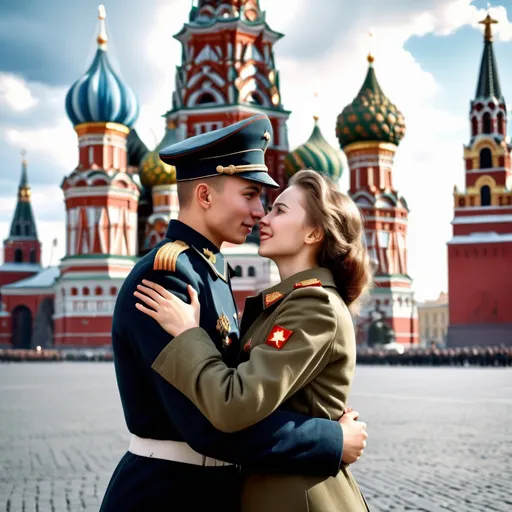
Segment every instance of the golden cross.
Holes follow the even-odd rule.
[[[479,24],[483,24],[485,27],[484,36],[484,40],[487,41],[492,41],[493,39],[492,31],[491,26],[492,24],[496,24],[499,22],[498,21],[494,19],[488,14],[487,14],[486,18],[483,20],[479,22]]]

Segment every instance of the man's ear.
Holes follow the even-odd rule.
[[[201,207],[205,209],[211,208],[211,200],[212,200],[210,187],[206,183],[201,183],[196,187],[195,192],[196,198]]]
[[[309,231],[304,240],[305,244],[310,245],[322,242],[324,238],[324,233],[322,229],[320,228],[314,228]]]

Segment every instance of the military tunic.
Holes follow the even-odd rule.
[[[330,270],[323,268],[316,268],[298,274],[248,300],[242,321],[242,362],[236,370],[225,366],[206,331],[200,328],[188,330],[175,338],[156,360],[153,366],[162,376],[190,398],[216,427],[226,432],[240,431],[262,420],[282,405],[287,409],[320,418],[337,419],[343,415],[353,376],[356,356],[355,335],[351,315],[337,291]],[[329,478],[296,474],[301,470],[295,467],[292,474],[272,474],[257,470],[249,463],[244,469],[243,512],[366,511],[367,507],[360,491],[348,468],[343,466],[337,475]]]
[[[287,471],[292,467],[324,475],[335,474],[339,469],[342,447],[342,432],[338,423],[321,419],[313,419],[288,411],[279,411],[245,431],[228,435],[215,428],[187,398],[152,369],[150,365],[168,349],[170,337],[155,320],[135,308],[137,300],[132,294],[144,278],[160,284],[184,300],[189,300],[186,287],[190,284],[196,289],[202,309],[200,323],[209,340],[212,349],[231,366],[236,363],[239,350],[239,332],[236,307],[230,287],[228,266],[219,250],[201,234],[179,221],[171,221],[165,239],[137,263],[125,281],[118,296],[113,317],[112,338],[116,376],[128,431],[139,437],[158,440],[186,441],[196,452],[221,460],[238,464],[245,463]],[[238,510],[240,472],[236,466],[214,467],[200,466],[144,457],[127,452],[114,472],[102,504],[102,512],[136,511],[203,510],[208,507],[226,512]]]

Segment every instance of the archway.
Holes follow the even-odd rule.
[[[20,305],[15,307],[12,313],[12,344],[13,348],[22,348],[26,349],[31,347],[32,331],[32,312],[26,305]]]
[[[32,347],[40,346],[45,348],[53,346],[53,335],[54,327],[53,322],[54,306],[54,302],[53,298],[46,298],[40,304],[35,317],[34,326],[34,330],[32,340]]]

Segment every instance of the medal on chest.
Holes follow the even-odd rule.
[[[230,319],[223,313],[218,319],[216,325],[216,329],[220,334],[222,339],[222,343],[224,348],[228,347],[232,343],[229,337],[229,333],[231,329]]]

